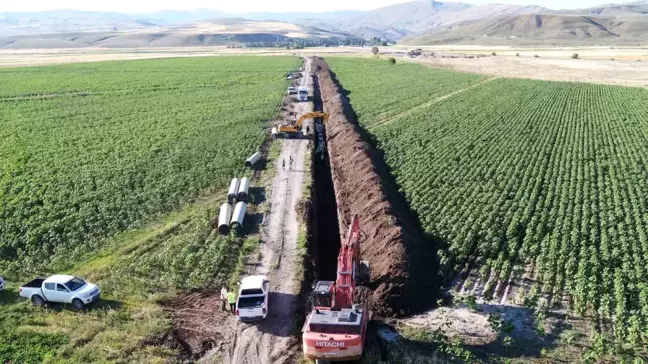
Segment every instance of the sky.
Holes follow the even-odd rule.
[[[176,10],[209,9],[235,13],[252,12],[320,12],[336,10],[370,10],[397,3],[407,2],[413,0],[337,0],[315,1],[291,0],[182,0],[114,0],[104,1],[82,0],[0,0],[0,12],[53,10],[66,9],[94,11],[113,11],[133,13],[152,12],[163,10]],[[495,0],[466,0],[465,2],[474,4],[503,3],[522,5],[539,5],[555,9],[572,8],[584,8],[597,5],[606,1],[604,0]]]

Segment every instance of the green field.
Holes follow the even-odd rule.
[[[122,231],[136,227],[158,215],[172,210],[195,197],[223,188],[232,177],[242,172],[243,161],[260,146],[266,121],[273,117],[285,83],[283,74],[296,66],[298,60],[288,57],[223,57],[216,58],[180,59],[93,63],[50,67],[17,68],[0,70],[3,86],[0,93],[0,223],[0,272],[10,276],[30,270],[40,272],[42,267],[64,265],[81,254],[100,247],[104,239]]]
[[[340,58],[326,58],[346,91],[362,125],[374,136],[396,181],[428,234],[444,242],[438,253],[447,279],[469,267],[476,267],[490,295],[498,281],[521,277],[526,266],[534,269],[536,281],[524,297],[531,301],[541,297],[557,305],[565,298],[573,312],[591,317],[597,322],[605,322],[617,339],[636,348],[646,345],[648,317],[648,90],[586,84],[500,79],[487,80],[411,64],[390,65],[384,60]]]
[[[3,87],[0,91],[0,276],[8,278],[8,288],[0,293],[0,362],[33,363],[164,362],[178,354],[164,343],[146,342],[168,331],[171,323],[160,302],[180,291],[235,282],[245,257],[259,244],[256,236],[220,237],[210,225],[225,197],[224,191],[233,176],[252,176],[243,166],[244,160],[262,145],[268,121],[275,118],[286,87],[285,73],[299,67],[300,59],[292,57],[220,57],[95,63],[48,67],[0,69]],[[18,296],[17,289],[22,280],[53,272],[64,272],[84,277],[101,286],[103,299],[87,311],[77,312],[70,309],[35,308]]]

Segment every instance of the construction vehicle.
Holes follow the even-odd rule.
[[[308,101],[308,88],[306,87],[299,87],[298,92],[298,100],[299,102],[303,102]]]
[[[322,112],[310,112],[303,115],[297,119],[294,123],[290,124],[285,124],[279,125],[272,129],[272,136],[276,138],[280,136],[291,137],[299,137],[301,134],[303,121],[307,119],[321,117],[324,121],[328,120],[329,114]]]
[[[357,216],[353,216],[344,245],[340,249],[338,260],[336,281],[318,281],[315,285],[311,298],[309,302],[312,307],[303,328],[303,346],[305,356],[310,359],[314,359],[319,363],[325,363],[331,361],[347,361],[361,359],[363,352],[364,342],[366,337],[369,314],[366,304],[354,302],[354,294],[361,265],[366,263],[359,261],[359,245],[361,232]]]

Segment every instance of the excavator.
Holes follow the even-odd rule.
[[[307,358],[316,360],[316,364],[322,364],[334,361],[344,361],[357,360],[362,357],[369,317],[369,313],[366,303],[354,303],[354,294],[361,265],[366,263],[359,260],[359,245],[361,233],[358,217],[354,215],[346,237],[346,241],[340,250],[337,261],[337,274],[336,281],[318,281],[315,285],[309,302],[312,307],[302,330],[304,354]]]
[[[293,124],[285,125],[287,124],[282,124],[272,129],[272,135],[275,139],[280,136],[293,137],[298,137],[301,132],[303,121],[307,119],[313,118],[322,117],[324,122],[328,120],[329,114],[322,112],[312,112],[301,115]]]

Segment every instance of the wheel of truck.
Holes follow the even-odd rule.
[[[45,305],[45,301],[42,297],[38,295],[33,295],[35,296],[32,296],[31,300],[34,306],[41,307]]]
[[[82,310],[85,306],[83,302],[79,299],[74,299],[72,303],[73,308],[76,310]]]

